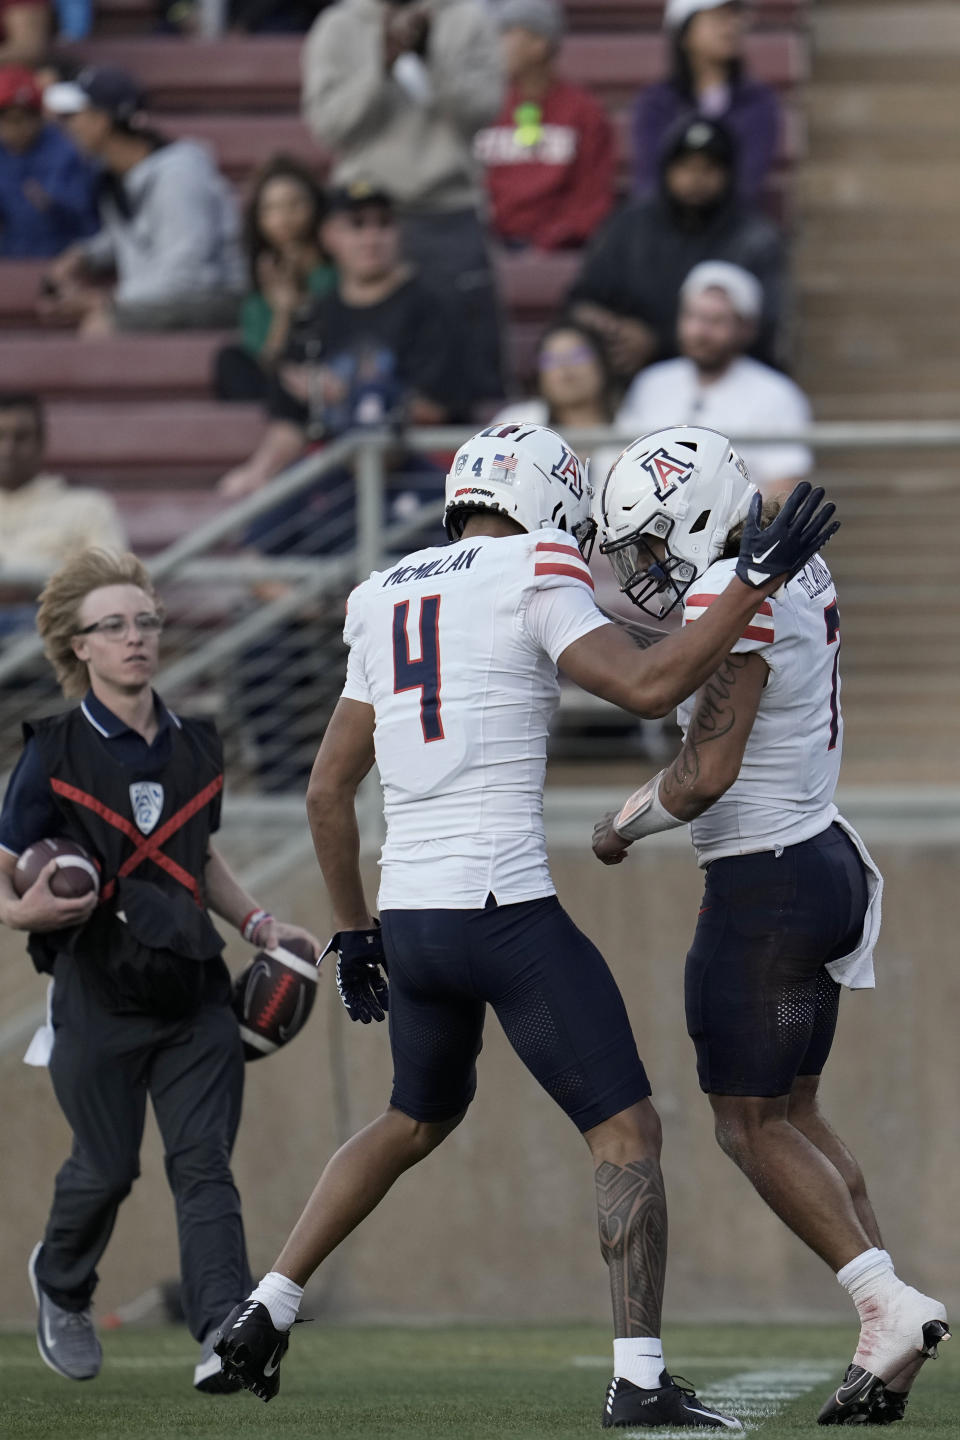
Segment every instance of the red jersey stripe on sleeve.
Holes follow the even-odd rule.
[[[752,625],[746,628],[742,633],[741,638],[772,642],[776,639],[773,628],[763,628]]]
[[[698,594],[684,600],[685,607],[696,607],[705,608],[720,597],[716,592],[709,594]],[[757,614],[773,617],[773,612],[769,601],[765,601],[758,607]]]
[[[575,545],[552,542],[539,542],[536,546],[536,552],[551,552],[565,554],[573,557],[582,563],[585,563],[579,550]]]
[[[594,590],[595,588],[593,580],[588,570],[575,568],[571,565],[553,562],[538,562],[535,567],[535,576],[550,575],[562,575],[578,579]]]

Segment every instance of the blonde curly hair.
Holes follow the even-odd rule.
[[[97,589],[114,585],[133,585],[143,590],[162,614],[162,609],[148,572],[141,560],[131,552],[118,552],[100,548],[89,548],[67,561],[48,581],[40,596],[36,621],[37,629],[44,642],[44,652],[53,667],[63,695],[68,698],[81,698],[89,686],[87,664],[76,656],[71,643],[78,631],[80,606],[87,595]]]

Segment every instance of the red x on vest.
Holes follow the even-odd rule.
[[[57,794],[91,810],[130,839],[136,847],[121,866],[116,877],[108,881],[101,891],[101,902],[108,900],[114,892],[117,878],[126,877],[148,858],[152,860],[188,890],[196,902],[200,903],[199,888],[196,879],[162,851],[161,846],[215,796],[223,787],[223,775],[218,775],[179,810],[152,835],[144,837],[131,822],[105,805],[95,797],[57,778],[51,778],[51,786]]]

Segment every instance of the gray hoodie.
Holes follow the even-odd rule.
[[[503,92],[498,35],[483,0],[428,0],[432,18],[424,64],[424,94],[385,71],[383,30],[386,7],[382,0],[340,0],[320,15],[306,38],[303,54],[303,115],[308,126],[317,139],[336,154],[334,180],[338,185],[365,178],[389,191],[402,209],[415,212],[454,211],[480,207],[483,188],[478,183],[472,148],[473,135],[499,113]]]
[[[122,182],[131,213],[126,216],[110,194],[101,201],[102,229],[83,245],[84,256],[95,271],[116,267],[118,282],[113,298],[120,304],[153,303],[200,293],[241,293],[244,286],[244,265],[239,242],[239,219],[232,191],[203,144],[182,139],[160,147],[126,173]]]

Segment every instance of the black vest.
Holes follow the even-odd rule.
[[[125,764],[114,757],[110,740],[102,738],[78,709],[24,726],[25,739],[32,738],[62,818],[57,836],[77,841],[91,853],[101,872],[100,904],[85,926],[30,936],[29,949],[38,971],[52,971],[57,954],[69,955],[111,1008],[179,1016],[209,996],[211,976],[204,962],[217,959],[224,945],[207,915],[203,879],[211,835],[219,817],[223,781],[222,746],[212,721],[188,720],[171,726],[171,756],[158,772],[156,763]]]

